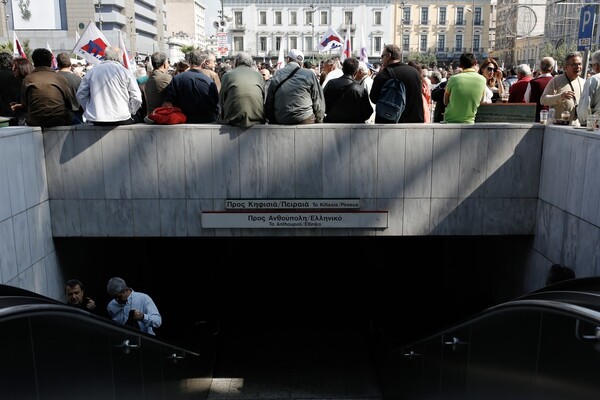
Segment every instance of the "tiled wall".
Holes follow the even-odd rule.
[[[224,198],[299,197],[360,197],[368,209],[389,209],[391,226],[385,231],[367,232],[358,230],[278,231],[274,234],[376,234],[380,235],[455,234],[535,234],[527,265],[522,267],[522,293],[542,286],[550,263],[562,262],[574,268],[580,277],[600,273],[600,174],[600,136],[568,127],[547,127],[543,136],[543,126],[494,124],[381,127],[375,125],[352,127],[325,124],[306,127],[257,127],[244,131],[221,125],[180,126],[164,128],[142,125],[105,130],[85,126],[65,132],[56,127],[42,134],[37,128],[0,128],[0,282],[31,289],[60,299],[63,280],[53,245],[52,236],[161,236],[262,235],[262,230],[203,230],[198,220],[202,210],[222,209]]]
[[[62,296],[62,278],[52,239],[43,142],[41,130],[34,128],[15,128],[0,128],[0,283],[21,287],[55,298]]]
[[[395,126],[322,124],[298,126],[256,126],[247,130],[218,125],[149,126],[145,124],[106,129],[90,126],[75,127],[71,130],[50,129],[44,134],[46,150],[53,232],[55,236],[236,236],[275,235],[465,235],[530,234],[534,232],[543,131],[542,125],[495,124],[471,125],[401,125]],[[277,229],[203,229],[201,223],[202,211],[224,210],[224,199],[263,199],[286,198],[359,198],[363,211],[384,210],[389,212],[388,229]]]

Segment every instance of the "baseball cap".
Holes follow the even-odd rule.
[[[300,50],[296,49],[291,49],[288,54],[288,57],[293,61],[295,61],[301,64],[302,63],[304,59],[304,55]]]

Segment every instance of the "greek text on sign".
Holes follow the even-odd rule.
[[[291,212],[287,213],[259,212],[250,213],[240,212],[208,212],[202,212],[201,223],[203,228],[279,228],[287,229],[310,228],[363,228],[380,229],[388,227],[388,211],[350,212]]]
[[[272,209],[360,209],[360,199],[225,199],[225,209],[230,210],[249,210]]]

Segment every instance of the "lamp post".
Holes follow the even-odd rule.
[[[137,53],[137,51],[134,52],[134,45],[133,41],[135,33],[134,21],[134,17],[127,17],[127,20],[129,24],[130,30],[129,28],[130,34],[130,50],[131,54]]]
[[[400,4],[401,8],[401,17],[400,42],[401,58],[401,62],[403,62],[404,44],[403,40],[404,34],[403,30],[404,28],[404,14],[405,2],[403,1],[402,0]]]
[[[7,12],[7,6],[8,0],[0,0],[3,5],[4,5],[4,9],[6,21],[6,33],[7,41],[11,41],[9,39],[9,26],[8,28],[9,15]]]
[[[98,1],[99,2],[95,3],[95,7],[99,15],[99,28],[101,32],[102,30],[102,24],[103,20],[102,15],[102,0],[98,0]]]
[[[312,9],[311,13],[311,17],[312,37],[311,41],[312,47],[312,62],[314,66],[314,56],[316,49],[315,40],[315,26],[314,15],[316,11],[317,7],[313,4],[310,4],[311,9]]]

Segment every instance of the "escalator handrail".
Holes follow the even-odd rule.
[[[597,324],[600,326],[600,312],[583,306],[555,300],[535,299],[516,299],[489,308],[473,316],[468,319],[453,325],[426,337],[390,350],[391,353],[413,347],[420,343],[428,341],[448,333],[451,333],[485,319],[490,318],[498,314],[507,312],[528,310],[541,311],[549,311],[554,313],[585,320],[590,323]]]
[[[59,316],[66,316],[85,321],[86,322],[117,333],[121,333],[129,337],[140,338],[158,345],[193,356],[200,356],[200,354],[191,350],[183,348],[156,337],[127,326],[119,324],[111,320],[74,307],[59,303],[54,303],[42,304],[37,303],[33,304],[22,304],[0,308],[0,326],[4,322],[16,319],[31,317],[56,315]]]

